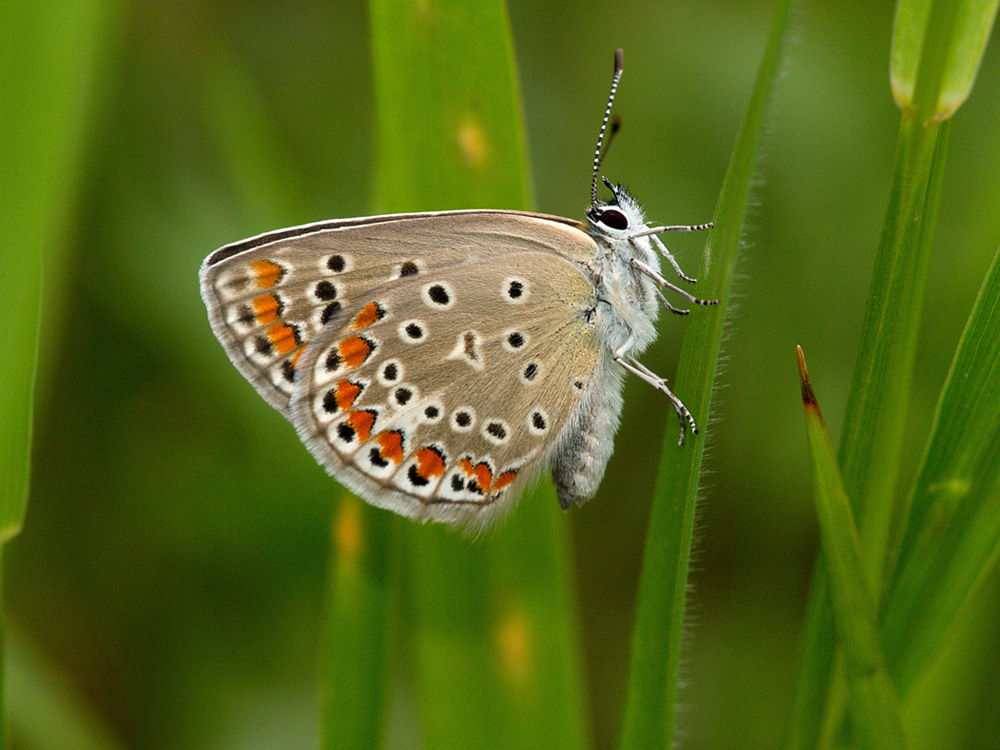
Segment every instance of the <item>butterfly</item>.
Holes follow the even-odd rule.
[[[693,283],[657,236],[665,231],[708,229],[712,225],[648,227],[640,204],[622,187],[603,178],[611,199],[598,199],[598,180],[611,108],[622,71],[622,51],[617,50],[610,94],[595,149],[590,205],[584,222],[535,213],[505,210],[459,210],[331,220],[270,232],[219,248],[201,265],[200,285],[212,329],[234,364],[266,401],[291,421],[307,448],[335,479],[370,503],[414,519],[484,529],[511,508],[528,481],[549,468],[563,510],[579,504],[596,493],[611,455],[622,408],[623,375],[631,372],[669,398],[680,420],[680,444],[687,428],[697,434],[694,417],[664,381],[635,358],[657,337],[655,325],[661,306],[676,314],[688,314],[667,301],[665,290],[701,306],[718,303],[697,298],[660,274],[660,255],[683,282]]]

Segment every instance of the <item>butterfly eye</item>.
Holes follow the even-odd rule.
[[[616,230],[625,230],[629,228],[629,223],[627,218],[623,212],[615,208],[607,208],[599,212],[597,217],[597,221],[604,224],[609,227]]]

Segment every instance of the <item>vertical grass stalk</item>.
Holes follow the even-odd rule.
[[[673,738],[693,525],[705,438],[703,433],[680,449],[672,438],[664,441],[644,554],[630,664],[629,679],[620,749],[669,748]],[[700,274],[699,296],[722,299],[724,304],[693,317],[686,333],[677,374],[677,387],[703,430],[709,422],[710,405],[721,344],[726,301],[733,281],[761,136],[788,39],[792,2],[783,0],[777,4],[771,32],[746,115],[736,143],[713,219],[715,227],[710,234]]]

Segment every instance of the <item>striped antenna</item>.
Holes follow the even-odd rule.
[[[591,195],[593,204],[597,204],[597,186],[599,169],[606,153],[606,149],[603,149],[604,137],[609,122],[611,110],[616,91],[623,69],[623,52],[620,48],[615,50],[613,79],[606,108],[599,133],[597,147],[595,151]],[[617,132],[620,122],[616,119],[612,125],[611,136]],[[610,145],[611,137],[607,143]]]

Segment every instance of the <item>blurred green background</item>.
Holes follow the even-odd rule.
[[[371,213],[373,114],[366,9],[362,3],[153,1],[105,7],[94,58],[79,65],[79,87],[93,93],[82,121],[79,168],[64,176],[73,203],[46,267],[32,488],[24,532],[8,546],[4,580],[15,675],[48,674],[128,748],[305,748],[315,746],[319,728],[316,659],[331,505],[339,490],[300,444],[293,430],[236,372],[211,334],[198,292],[197,269],[204,256],[222,244],[284,225]],[[816,549],[814,510],[794,356],[795,343],[804,346],[818,397],[835,438],[839,433],[886,196],[899,115],[887,88],[893,2],[826,2],[805,3],[766,142],[712,423],[696,549],[682,714],[683,746],[691,748],[773,748],[783,738],[802,608]],[[654,222],[695,223],[710,219],[765,41],[772,5],[758,2],[513,2],[509,8],[518,61],[538,210],[578,218],[587,205],[592,149],[606,94],[614,47],[625,48],[625,72],[615,108],[625,123],[602,172],[632,188]],[[598,498],[570,514],[589,697],[597,748],[614,746],[623,701],[637,579],[661,434],[677,428],[664,398],[633,378],[614,457]],[[955,117],[914,387],[907,460],[914,469],[957,340],[1000,235],[1000,54],[996,31],[971,98]],[[991,575],[926,692],[927,747],[996,748],[1000,740],[1000,578]],[[668,315],[645,365],[671,375],[684,322]],[[14,690],[15,747],[35,748],[30,722],[45,722],[44,708],[18,715],[25,695]],[[670,245],[688,270],[696,268],[703,236],[670,236]],[[401,727],[414,721],[403,682],[394,714]]]

